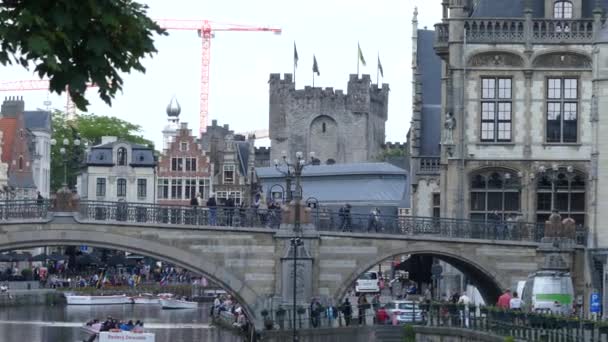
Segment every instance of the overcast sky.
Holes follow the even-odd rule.
[[[283,31],[282,36],[266,32],[218,32],[211,44],[211,69],[210,74],[209,125],[214,118],[221,124],[228,124],[237,132],[268,128],[268,79],[270,73],[291,73],[293,68],[293,42],[296,42],[300,59],[297,74],[297,88],[312,84],[312,55],[316,55],[321,75],[315,78],[315,86],[346,89],[348,74],[356,72],[357,59],[356,50],[359,41],[368,67],[361,67],[361,72],[370,74],[376,83],[376,59],[379,52],[385,76],[382,82],[390,84],[389,117],[386,128],[387,141],[405,142],[411,114],[411,21],[414,7],[419,6],[419,28],[431,27],[441,19],[441,0],[298,0],[205,0],[146,0],[151,18],[188,19],[206,19],[226,23],[280,27]],[[89,111],[96,114],[117,116],[141,125],[144,129],[144,135],[160,146],[162,139],[161,131],[166,122],[165,108],[174,94],[182,106],[181,121],[198,131],[201,58],[201,41],[195,31],[171,31],[169,36],[157,37],[156,45],[160,53],[143,61],[148,72],[125,75],[123,93],[118,95],[111,107],[99,100],[94,89],[89,90],[87,97],[92,104]],[[26,109],[44,108],[44,102],[48,96],[53,108],[64,108],[66,97],[50,96],[44,91],[18,92],[4,92],[1,96],[22,95],[26,102]],[[19,67],[3,67],[1,81],[35,79],[33,74]]]

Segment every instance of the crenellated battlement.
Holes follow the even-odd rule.
[[[265,146],[263,147],[255,147],[255,153],[256,155],[260,154],[269,154],[271,149],[270,147],[265,147]]]

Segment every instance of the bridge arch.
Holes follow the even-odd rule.
[[[464,274],[468,276],[472,285],[476,286],[486,303],[495,303],[502,291],[508,287],[507,279],[502,279],[495,273],[489,271],[493,268],[480,261],[473,260],[473,258],[456,253],[448,249],[441,248],[425,249],[399,248],[391,250],[379,255],[372,260],[361,265],[353,271],[339,287],[333,297],[335,300],[341,300],[348,292],[353,287],[355,282],[362,274],[383,261],[399,255],[408,254],[413,255],[430,256],[435,257],[450,264]]]
[[[154,241],[149,238],[139,238],[117,233],[92,230],[42,230],[30,231],[17,231],[3,232],[5,226],[0,226],[0,243],[0,252],[8,250],[23,249],[46,246],[85,245],[96,247],[129,251],[146,256],[169,262],[175,265],[203,275],[222,287],[225,291],[234,297],[242,306],[247,316],[256,326],[260,324],[260,319],[256,314],[258,306],[262,297],[243,280],[236,275],[206,260],[203,254],[198,255],[177,247]]]

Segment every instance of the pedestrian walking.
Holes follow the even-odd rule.
[[[339,211],[339,216],[341,220],[340,227],[341,231],[351,231],[352,233],[352,227],[351,214],[350,212],[351,208],[350,204],[346,203]]]
[[[350,302],[348,298],[346,298],[341,307],[341,310],[345,320],[345,325],[348,326],[350,325],[352,317],[352,307]]]

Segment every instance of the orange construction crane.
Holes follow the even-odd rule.
[[[213,32],[221,31],[256,32],[261,31],[272,32],[276,34],[281,34],[282,30],[280,28],[264,27],[259,27],[235,24],[228,24],[215,22],[208,20],[167,19],[155,19],[159,26],[165,29],[174,30],[196,30],[202,39],[202,57],[201,80],[200,105],[200,121],[199,134],[205,132],[207,124],[209,99],[209,82],[210,52],[210,44],[211,40],[214,36]]]
[[[40,90],[49,91],[50,87],[49,80],[20,80],[18,81],[0,82],[0,91],[23,91]],[[75,115],[75,106],[69,94],[66,89],[67,97],[65,111],[68,119],[70,120],[74,119]],[[97,87],[94,84],[88,83],[86,88]]]

